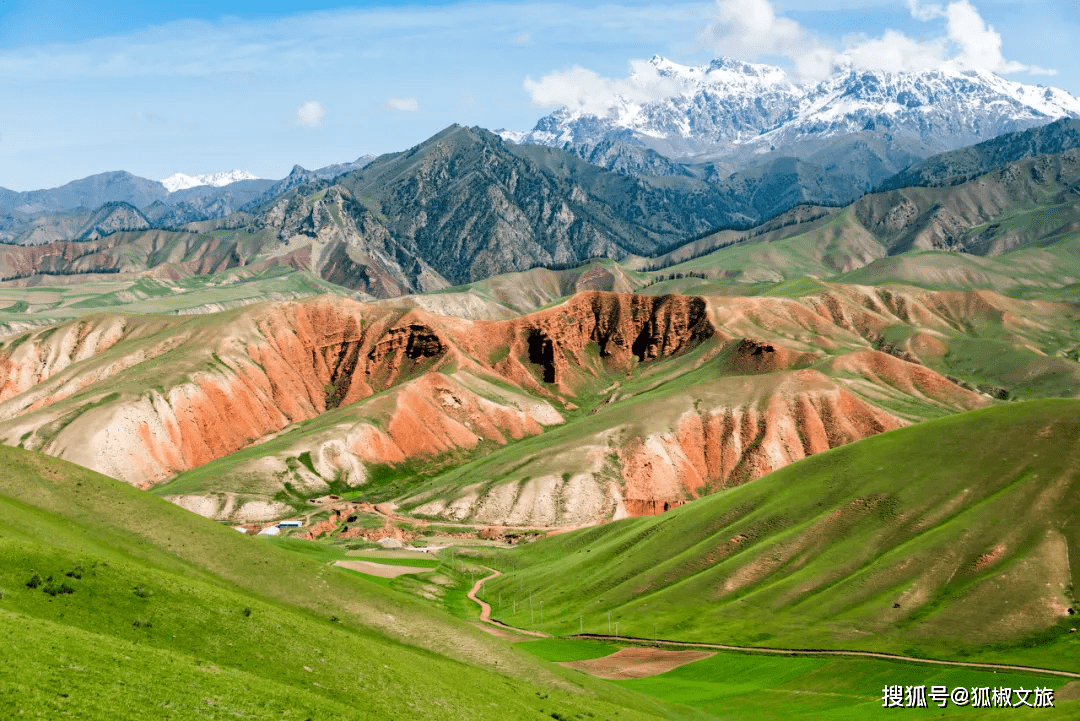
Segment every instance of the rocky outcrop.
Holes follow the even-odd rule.
[[[605,368],[629,371],[634,362],[646,362],[675,355],[698,345],[715,334],[704,299],[684,296],[664,296],[660,297],[592,292],[579,294],[559,306],[503,325],[510,351],[505,361],[494,367],[514,377],[521,377],[522,359],[527,359],[539,379],[563,392],[572,392],[575,381],[581,378],[582,369],[589,366],[584,352],[591,345]]]

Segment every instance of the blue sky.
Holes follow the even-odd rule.
[[[894,50],[898,62],[945,61],[965,54],[1008,74],[1009,79],[1055,85],[1080,96],[1080,59],[1073,49],[1080,32],[1080,1],[946,0],[908,3],[871,0],[787,0],[583,3],[566,0],[547,2],[303,2],[97,2],[0,0],[0,186],[18,190],[56,186],[100,171],[123,169],[149,178],[241,168],[269,178],[283,177],[295,162],[310,168],[409,147],[452,123],[526,129],[558,102],[576,67],[616,88],[633,60],[660,54],[693,65],[721,54],[782,64],[794,73],[819,72],[803,62],[809,56],[874,58]],[[530,94],[525,78],[535,87],[556,88],[555,93]],[[1001,52],[980,51],[998,42]]]

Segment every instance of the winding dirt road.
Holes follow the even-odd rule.
[[[491,609],[489,604],[477,598],[477,594],[484,583],[488,580],[503,575],[499,571],[485,567],[482,568],[493,572],[488,576],[475,582],[472,588],[467,594],[468,598],[477,603],[481,607],[480,621],[496,627],[516,633],[543,638],[549,637],[548,635],[541,632],[519,629],[494,620],[490,619]]]
[[[737,651],[755,653],[785,655],[859,657],[978,669],[1001,670],[1037,673],[1075,679],[1080,679],[1080,673],[1025,666],[987,663],[948,661],[866,651],[797,649],[736,646],[712,643],[657,640],[599,634],[576,634],[569,638],[620,642],[638,645],[650,645]],[[547,638],[548,634],[520,629],[490,619],[491,606],[475,596],[486,581],[503,575],[498,571],[485,567],[492,574],[477,581],[467,595],[481,607],[480,621],[516,633]]]

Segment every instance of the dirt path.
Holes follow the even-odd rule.
[[[360,561],[336,560],[333,565],[345,568],[365,574],[383,578],[394,578],[402,575],[423,573],[434,570],[430,568],[394,565]]]
[[[480,618],[481,622],[520,634],[544,638],[550,637],[548,635],[541,632],[519,629],[494,620],[490,619],[491,609],[489,604],[477,598],[476,595],[484,583],[488,580],[503,575],[499,571],[485,567],[492,574],[475,582],[472,588],[467,594],[468,598],[475,602],[480,606],[481,610]]]
[[[600,634],[578,634],[570,638],[610,641],[618,641],[626,643],[697,648],[786,655],[799,655],[861,657],[980,669],[1002,670],[1038,673],[1080,679],[1080,673],[1015,665],[967,662],[947,661],[865,651],[788,649],[737,646],[709,643],[643,639],[630,637],[618,637]]]
[[[560,662],[559,665],[575,669],[599,678],[622,680],[643,678],[662,674],[682,666],[714,656],[716,652],[698,651],[673,651],[637,646],[623,648],[607,657],[571,662]]]

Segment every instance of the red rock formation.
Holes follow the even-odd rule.
[[[609,368],[629,370],[633,359],[643,362],[674,355],[690,348],[715,335],[716,331],[710,320],[705,299],[685,296],[667,296],[659,297],[609,293],[589,292],[576,295],[558,306],[521,318],[494,324],[493,337],[501,337],[511,347],[507,358],[494,367],[500,372],[513,378],[527,387],[536,385],[533,374],[562,393],[572,393],[582,370],[588,367],[584,355],[587,344],[595,343],[600,357]],[[536,371],[531,371],[522,365],[525,359]]]
[[[905,425],[904,421],[861,400],[841,388],[818,371],[804,370],[786,373],[773,392],[754,404],[688,411],[681,417],[672,433],[635,439],[620,452],[622,477],[625,481],[623,497],[627,515],[651,515],[666,504],[670,507],[707,492],[750,481],[807,456]]]

